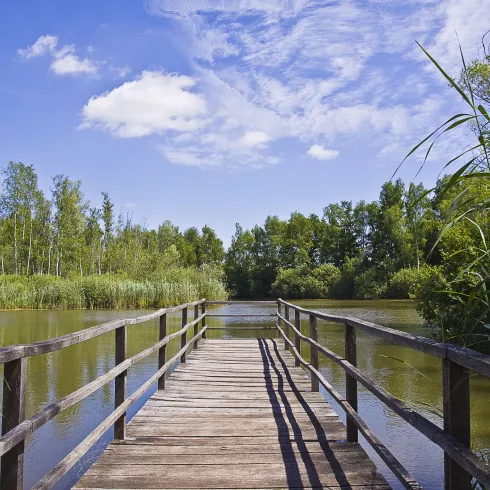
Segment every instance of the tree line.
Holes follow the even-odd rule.
[[[169,221],[164,221],[155,231],[134,222],[129,214],[121,212],[116,215],[113,202],[107,192],[102,192],[102,202],[100,208],[85,200],[80,182],[59,174],[52,179],[51,195],[46,197],[38,185],[38,177],[33,166],[11,161],[3,171],[3,189],[0,198],[0,249],[1,273],[26,276],[37,275],[52,275],[62,277],[111,274],[117,274],[135,278],[142,278],[175,267],[201,268],[206,265],[220,267],[225,253],[222,242],[208,225],[199,230],[194,227],[181,231]]]
[[[403,269],[417,269],[426,264],[436,265],[441,263],[440,249],[429,254],[437,239],[437,232],[443,216],[443,202],[437,199],[437,189],[432,198],[425,196],[426,190],[422,184],[410,183],[407,188],[400,179],[383,184],[378,201],[371,202],[361,201],[355,204],[349,201],[326,205],[321,216],[314,214],[307,216],[294,211],[288,220],[281,220],[275,216],[268,216],[264,225],[245,230],[238,224],[230,247],[226,255],[225,268],[229,288],[239,297],[264,297],[276,293],[291,297],[383,298],[389,295],[388,284],[393,275]],[[330,288],[325,289],[326,283],[332,283]]]

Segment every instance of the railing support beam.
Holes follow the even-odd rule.
[[[182,329],[187,324],[188,318],[188,310],[189,309],[185,308],[182,311]],[[187,331],[181,335],[181,349],[184,348],[187,342]],[[186,352],[182,352],[184,353],[181,356],[181,363],[186,363]]]
[[[348,362],[357,367],[356,329],[345,323],[345,358]],[[346,400],[357,413],[358,410],[358,399],[357,380],[346,372]],[[347,440],[350,442],[358,442],[358,429],[352,420],[347,416]]]
[[[201,305],[201,314],[205,314],[206,312],[206,302],[203,302]],[[206,316],[204,316],[201,322],[201,328],[204,328],[206,325]],[[206,332],[207,332],[206,330],[203,332],[202,339],[205,339],[206,337]]]
[[[285,306],[284,311],[284,318],[289,321],[290,319],[289,311],[289,307],[287,306]],[[288,324],[286,322],[285,325],[285,333],[288,339],[290,338],[290,329]],[[289,350],[289,345],[286,341],[285,344],[285,350]]]
[[[125,324],[124,326],[120,327],[115,330],[115,366],[126,360],[127,352],[127,325]],[[127,394],[127,370],[125,370],[115,378],[115,410],[126,400]],[[114,424],[114,439],[119,440],[124,440],[126,435],[126,413],[125,413],[118,418]]]
[[[21,358],[5,363],[4,367],[3,388],[2,431],[2,435],[4,435],[25,420],[25,406],[26,374],[27,358]],[[3,455],[1,459],[0,488],[3,490],[23,490],[24,440],[23,440]]]
[[[467,369],[454,362],[444,358],[442,361],[443,385],[443,401],[444,429],[457,439],[461,443],[468,448],[470,447],[470,407],[469,374]],[[444,454],[444,490],[472,490],[472,478],[470,474],[451,458],[448,454]]]
[[[310,338],[314,340],[314,341],[318,341],[318,333],[317,318],[313,315],[309,315],[310,329]],[[317,370],[319,366],[318,357],[318,348],[315,346],[310,344],[310,361],[312,366]],[[319,392],[319,381],[316,375],[312,373],[311,376],[311,390],[315,392]]]
[[[194,308],[194,320],[198,318],[199,316],[199,309],[198,305],[195,305]],[[194,335],[195,337],[198,333],[199,329],[199,322],[194,325]],[[194,344],[193,348],[196,349],[198,348],[198,339],[196,339],[194,343]]]
[[[301,314],[299,310],[295,309],[295,326],[297,330],[301,332]],[[295,331],[295,347],[298,353],[301,354],[301,339],[297,333]],[[300,362],[299,358],[295,358],[295,366],[299,367],[300,366]]]
[[[165,313],[160,316],[159,321],[159,341],[163,340],[167,335],[167,314]],[[166,361],[166,345],[159,348],[158,359],[158,369],[160,370],[164,365]],[[158,390],[164,390],[166,381],[165,376],[165,372],[158,380]]]

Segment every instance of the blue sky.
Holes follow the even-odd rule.
[[[228,244],[236,221],[249,228],[274,213],[286,219],[292,210],[319,214],[326,204],[343,200],[376,200],[382,183],[389,179],[404,155],[421,138],[459,108],[460,101],[433,70],[414,42],[418,39],[454,75],[459,68],[456,32],[468,58],[476,57],[482,35],[490,26],[490,0],[371,0],[318,1],[314,0],[87,0],[81,1],[3,1],[0,7],[0,167],[12,160],[35,165],[43,188],[49,190],[51,177],[60,173],[82,180],[86,198],[98,205],[101,191],[108,191],[117,207],[152,228],[167,218],[181,227],[211,225]],[[459,136],[442,142],[417,180],[433,184],[443,162],[461,146],[466,129]],[[407,182],[414,177],[421,160],[414,158],[399,173]]]

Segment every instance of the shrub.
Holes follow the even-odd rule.
[[[417,284],[421,276],[421,269],[413,269],[405,268],[407,269],[402,269],[395,273],[389,281],[387,294],[389,299],[407,299],[412,298]]]
[[[307,299],[322,298],[326,298],[330,297],[330,291],[340,278],[340,270],[332,264],[325,264],[315,268],[303,267],[284,269],[280,271],[275,282],[273,283],[272,290],[273,295],[286,298]]]
[[[385,281],[379,278],[377,270],[373,268],[367,270],[354,278],[354,299],[378,299],[385,298],[387,293],[387,285]]]
[[[462,275],[457,282],[449,282],[442,267],[426,266],[420,270],[420,276],[414,291],[414,296],[417,310],[423,317],[427,326],[433,328],[437,337],[445,341],[464,345],[481,350],[489,350],[488,333],[487,326],[490,320],[486,305],[479,301],[472,300],[474,289],[479,282],[475,275],[469,274]]]
[[[284,269],[279,272],[276,280],[272,286],[272,294],[279,297],[288,298],[302,299],[307,298],[318,298],[321,290],[321,285],[320,281],[311,275],[311,271],[307,267]]]

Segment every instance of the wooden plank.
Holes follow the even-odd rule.
[[[230,444],[226,445],[222,444],[211,445],[207,444],[195,445],[152,445],[146,444],[141,440],[113,441],[105,451],[105,454],[120,454],[137,455],[141,454],[166,455],[174,455],[221,454],[280,454],[292,452],[298,454],[306,452],[311,453],[317,453],[334,452],[332,453],[364,451],[357,443],[350,443],[333,441],[297,442],[293,441],[285,443],[266,441],[260,444],[256,441],[252,441],[248,444],[242,442],[248,438],[242,438],[239,440],[234,440],[236,444]],[[223,441],[224,437],[219,440]]]
[[[84,477],[84,484],[96,483],[99,488],[182,488],[195,487],[204,489],[231,488],[272,488],[292,486],[302,487],[305,481],[310,480],[312,486],[340,486],[368,484],[374,485],[386,483],[382,476],[373,469],[369,472],[359,470],[359,465],[347,465],[341,471],[335,470],[324,457],[323,462],[318,462],[306,468],[296,462],[288,465],[282,462],[267,464],[203,465],[195,464],[183,470],[182,465],[133,465],[129,466],[113,464],[95,465],[87,473]]]
[[[119,451],[106,451],[98,460],[98,465],[180,465],[191,466],[196,465],[196,458],[194,454],[182,454],[170,455],[159,451],[154,453],[148,449],[130,453],[119,449]],[[302,453],[298,451],[263,453],[259,454],[251,452],[245,454],[235,453],[222,453],[206,454],[201,454],[197,461],[201,465],[219,465],[282,464],[290,464],[296,462]],[[372,465],[365,451],[358,450],[340,451],[335,454],[338,463],[345,465],[356,465],[365,464]],[[313,464],[323,463],[326,455],[322,452],[309,453],[303,452]]]
[[[208,399],[217,400],[248,400],[259,401],[270,400],[270,394],[266,392],[253,394],[237,391],[230,392],[226,391],[195,391],[183,387],[182,391],[175,389],[155,392],[149,400],[179,400],[183,401],[190,400],[204,400]],[[327,403],[325,399],[320,393],[314,392],[303,392],[294,393],[283,393],[280,398],[289,402],[292,400],[310,404],[317,403]]]

